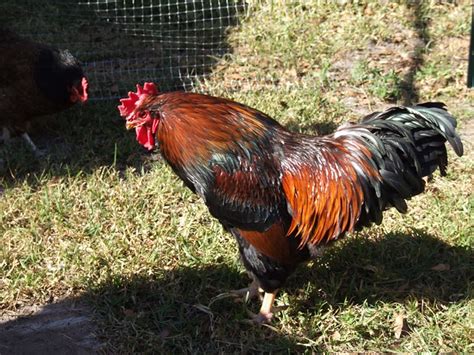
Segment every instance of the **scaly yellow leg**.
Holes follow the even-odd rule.
[[[260,324],[265,323],[269,323],[271,320],[273,316],[273,305],[278,291],[276,289],[274,292],[270,293],[265,292],[262,303],[262,305],[258,314],[257,315],[253,314],[251,314],[252,317],[255,322]]]

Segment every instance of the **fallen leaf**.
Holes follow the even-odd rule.
[[[394,334],[396,339],[400,339],[401,336],[406,334],[408,331],[408,325],[406,320],[406,316],[403,314],[397,314],[395,318],[393,326]]]
[[[446,271],[450,270],[450,266],[449,264],[445,264],[442,263],[438,264],[432,267],[431,270],[438,271]]]
[[[331,339],[334,341],[339,341],[341,338],[341,334],[337,331],[336,331],[331,335]]]

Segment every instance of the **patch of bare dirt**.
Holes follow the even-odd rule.
[[[341,52],[334,58],[334,62],[330,70],[330,74],[333,79],[339,83],[338,93],[346,107],[357,116],[362,116],[370,113],[375,110],[379,111],[393,105],[393,103],[389,103],[368,94],[364,85],[356,85],[351,81],[352,73],[358,63],[365,62],[369,69],[377,69],[384,73],[388,73],[391,69],[404,79],[400,88],[402,92],[402,99],[411,95],[412,91],[416,90],[413,86],[411,77],[419,64],[420,59],[418,51],[423,47],[424,43],[414,30],[401,28],[391,40],[380,41],[371,43],[364,50],[348,51]]]
[[[25,307],[19,311],[13,312],[0,316],[0,355],[15,354],[94,354],[104,347],[96,336],[96,329],[91,317],[91,311],[86,306],[77,304],[71,301],[64,301],[44,306]]]

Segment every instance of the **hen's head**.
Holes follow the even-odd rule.
[[[67,50],[60,50],[51,48],[47,46],[42,46],[37,56],[34,71],[35,80],[39,88],[47,98],[57,103],[60,103],[67,107],[78,102],[85,102],[88,98],[88,82],[85,76],[80,62]]]
[[[153,99],[158,95],[158,91],[154,83],[146,82],[143,87],[137,84],[137,92],[129,92],[129,97],[120,100],[121,104],[118,108],[120,112],[120,115],[126,119],[126,128],[129,129],[135,128],[136,132],[136,136],[139,143],[149,150],[152,150],[155,146],[155,136],[159,123],[159,119],[150,109],[150,107],[153,103]]]
[[[68,92],[68,101],[73,104],[79,102],[84,103],[88,98],[88,83],[87,79],[84,75],[81,65],[78,59],[73,56],[69,50],[53,50],[49,53],[44,54],[44,58],[40,59],[39,67],[47,65],[40,61],[42,60],[48,63],[49,54],[53,56],[49,60],[56,65],[59,69],[60,76],[65,82]]]

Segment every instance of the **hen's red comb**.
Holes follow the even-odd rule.
[[[137,92],[129,92],[129,97],[127,98],[120,99],[121,104],[118,108],[122,117],[126,117],[132,113],[135,110],[137,101],[141,99],[143,96],[154,95],[158,95],[158,90],[153,82],[145,82],[143,87],[138,84],[136,85],[137,89]]]
[[[81,83],[83,91],[83,93],[81,97],[80,98],[81,101],[83,102],[87,101],[88,97],[88,85],[89,87],[88,81],[86,77],[83,77]]]

